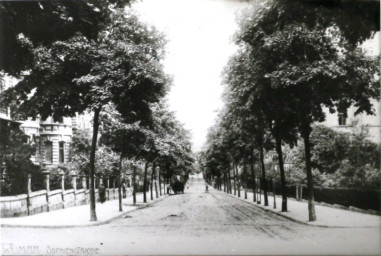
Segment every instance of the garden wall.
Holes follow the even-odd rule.
[[[31,215],[39,213],[62,209],[89,203],[89,190],[85,189],[73,190],[75,189],[65,190],[58,189],[52,191],[42,190],[33,192],[28,195],[27,194],[12,196],[0,197],[0,209],[1,217],[15,217]],[[118,188],[106,188],[106,200],[114,200],[118,198]],[[98,189],[95,190],[96,196],[96,200],[99,201],[99,196]],[[127,188],[127,196],[131,196],[131,188]]]

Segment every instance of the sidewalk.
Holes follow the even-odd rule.
[[[105,224],[115,219],[123,216],[134,210],[145,207],[161,200],[168,195],[164,195],[156,199],[154,194],[154,200],[150,200],[150,194],[147,192],[147,203],[143,203],[143,193],[139,193],[137,196],[137,203],[134,207],[132,195],[122,200],[123,212],[119,212],[119,201],[115,200],[107,201],[102,204],[97,201],[96,206],[97,222],[90,222],[90,205],[84,205],[48,212],[23,217],[7,218],[0,218],[1,227],[38,227],[55,228],[76,227],[93,226]]]
[[[317,220],[312,222],[308,221],[308,205],[306,201],[297,201],[293,198],[288,198],[287,202],[288,212],[281,212],[281,206],[282,200],[281,196],[276,195],[276,204],[277,208],[273,210],[273,196],[268,193],[268,201],[269,205],[265,207],[264,204],[264,197],[262,193],[261,198],[261,204],[253,203],[253,193],[248,191],[248,199],[244,199],[244,191],[241,191],[241,195],[240,199],[251,204],[253,204],[267,211],[270,211],[299,223],[318,226],[331,227],[374,227],[381,228],[381,216],[355,212],[347,210],[334,208],[326,206],[315,205]],[[232,194],[231,196],[238,197]]]

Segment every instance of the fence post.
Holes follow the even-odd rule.
[[[72,181],[71,179],[72,183],[72,186],[75,192],[77,189],[77,174],[74,172],[72,172],[71,175],[72,177]]]
[[[82,177],[81,175],[82,183],[82,188],[86,190],[85,191],[87,190],[86,177],[84,174]]]
[[[299,187],[300,186],[296,185],[296,195],[295,196],[297,201],[300,201],[299,194]]]
[[[45,169],[43,166],[43,170],[42,173],[45,174],[45,180],[46,192],[46,196],[47,210],[49,213],[50,209],[49,195],[50,189],[50,171]]]
[[[76,194],[77,190],[77,175],[75,171],[71,171],[73,172],[70,172],[70,174],[72,178],[71,180],[73,189],[74,189],[74,205],[77,206],[77,198]]]
[[[60,172],[61,178],[61,187],[62,203],[62,207],[65,208],[65,199],[64,195],[65,189],[64,183],[65,175],[63,171]]]
[[[31,174],[28,174],[27,185],[27,213],[29,217],[30,213],[30,208],[31,204],[30,199],[30,195],[32,191],[31,190]]]

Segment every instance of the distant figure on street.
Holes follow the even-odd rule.
[[[122,184],[123,198],[126,198],[126,184],[124,183]]]
[[[206,188],[205,192],[208,192],[208,185],[206,183]]]
[[[102,184],[100,184],[98,188],[99,192],[100,202],[103,203],[106,201],[106,195],[105,197],[106,192],[106,189],[104,185]]]

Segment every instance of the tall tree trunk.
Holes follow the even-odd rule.
[[[228,170],[225,169],[225,179],[226,193],[230,194],[229,193],[229,185],[228,174]]]
[[[119,207],[119,211],[121,212],[123,211],[122,206],[122,187],[121,189],[122,185],[122,162],[123,156],[122,156],[123,154],[120,155],[119,168],[119,174],[118,191]]]
[[[246,165],[247,159],[245,155],[244,159],[243,168],[244,182],[245,186],[244,191],[244,199],[247,199],[247,187],[248,183],[247,176],[247,170]]]
[[[280,173],[281,184],[282,204],[281,211],[283,212],[287,212],[287,204],[286,185],[285,173],[284,169],[283,154],[281,144],[281,140],[278,135],[275,136],[276,142],[276,149],[278,156],[279,165]]]
[[[156,198],[159,198],[159,196],[157,182],[157,172],[155,167],[154,171],[154,175],[153,180],[154,178],[154,183]]]
[[[147,180],[148,164],[150,163],[146,162],[145,165],[144,172],[143,187],[143,202],[146,203],[147,201],[146,190],[147,192]]]
[[[263,189],[264,199],[264,206],[268,206],[268,201],[267,188],[266,173],[264,161],[264,152],[263,145],[260,145],[260,160],[262,172],[262,178],[261,180]]]
[[[162,167],[160,164],[159,169],[158,179],[159,185],[159,195],[162,196],[161,180],[161,173]]]
[[[230,166],[229,167],[229,184],[230,194],[233,194],[234,186],[234,179],[233,179],[231,171]]]
[[[234,195],[238,194],[237,193],[236,186],[236,179],[235,170],[235,166],[234,161],[232,165],[233,173],[233,183]]]
[[[152,172],[151,175],[150,190],[151,190],[150,193],[151,200],[153,200],[153,190],[154,174],[156,166],[155,162],[153,162]]]
[[[228,195],[229,193],[229,166],[226,171],[226,187],[227,189],[226,188]]]
[[[226,169],[223,173],[223,180],[224,192],[226,193],[227,192],[226,187]]]
[[[239,198],[241,195],[240,190],[241,192],[241,185],[238,169],[238,165],[235,165],[235,176],[237,180],[236,184],[237,186],[237,194]]]
[[[252,183],[253,197],[253,201],[256,202],[256,183],[255,174],[254,161],[254,157],[253,155],[254,153],[252,148],[250,151],[251,155],[250,153],[250,164],[252,177],[252,181],[253,185]]]
[[[95,190],[95,181],[94,177],[95,173],[95,154],[97,141],[97,137],[99,128],[99,116],[101,109],[101,107],[97,107],[94,111],[93,124],[93,133],[91,149],[90,158],[90,174],[89,172],[90,178],[89,182],[90,206],[90,221],[97,221],[96,209]]]
[[[228,171],[229,173],[229,168],[227,168],[226,171],[225,176],[226,174],[226,191],[229,195],[229,176]]]
[[[273,195],[273,207],[275,210],[277,206],[276,205],[276,201],[275,186],[275,180],[272,180]]]
[[[305,150],[306,166],[307,180],[308,200],[309,220],[310,221],[315,221],[316,219],[316,214],[314,204],[314,195],[313,180],[311,162],[310,142],[309,138],[311,130],[310,126],[305,124],[302,134],[304,140]]]
[[[133,175],[132,179],[133,185],[133,203],[135,206],[136,202],[136,189],[137,191],[136,182],[136,167],[134,163],[133,168]]]
[[[228,190],[227,187],[228,189],[227,183],[228,185],[228,180],[226,172],[226,170],[225,168],[224,175],[224,180],[223,178],[224,186],[224,192],[226,192],[227,194]]]
[[[261,204],[261,179],[258,179],[257,182],[258,182],[258,186],[257,199],[257,204]]]
[[[227,182],[228,186],[227,184],[228,192],[230,194],[232,194],[231,183],[231,179],[230,168],[230,164],[229,164],[227,172]]]
[[[164,195],[165,195],[167,191],[166,190],[166,185],[165,187],[166,183],[165,185],[165,179],[163,176],[163,191]]]

